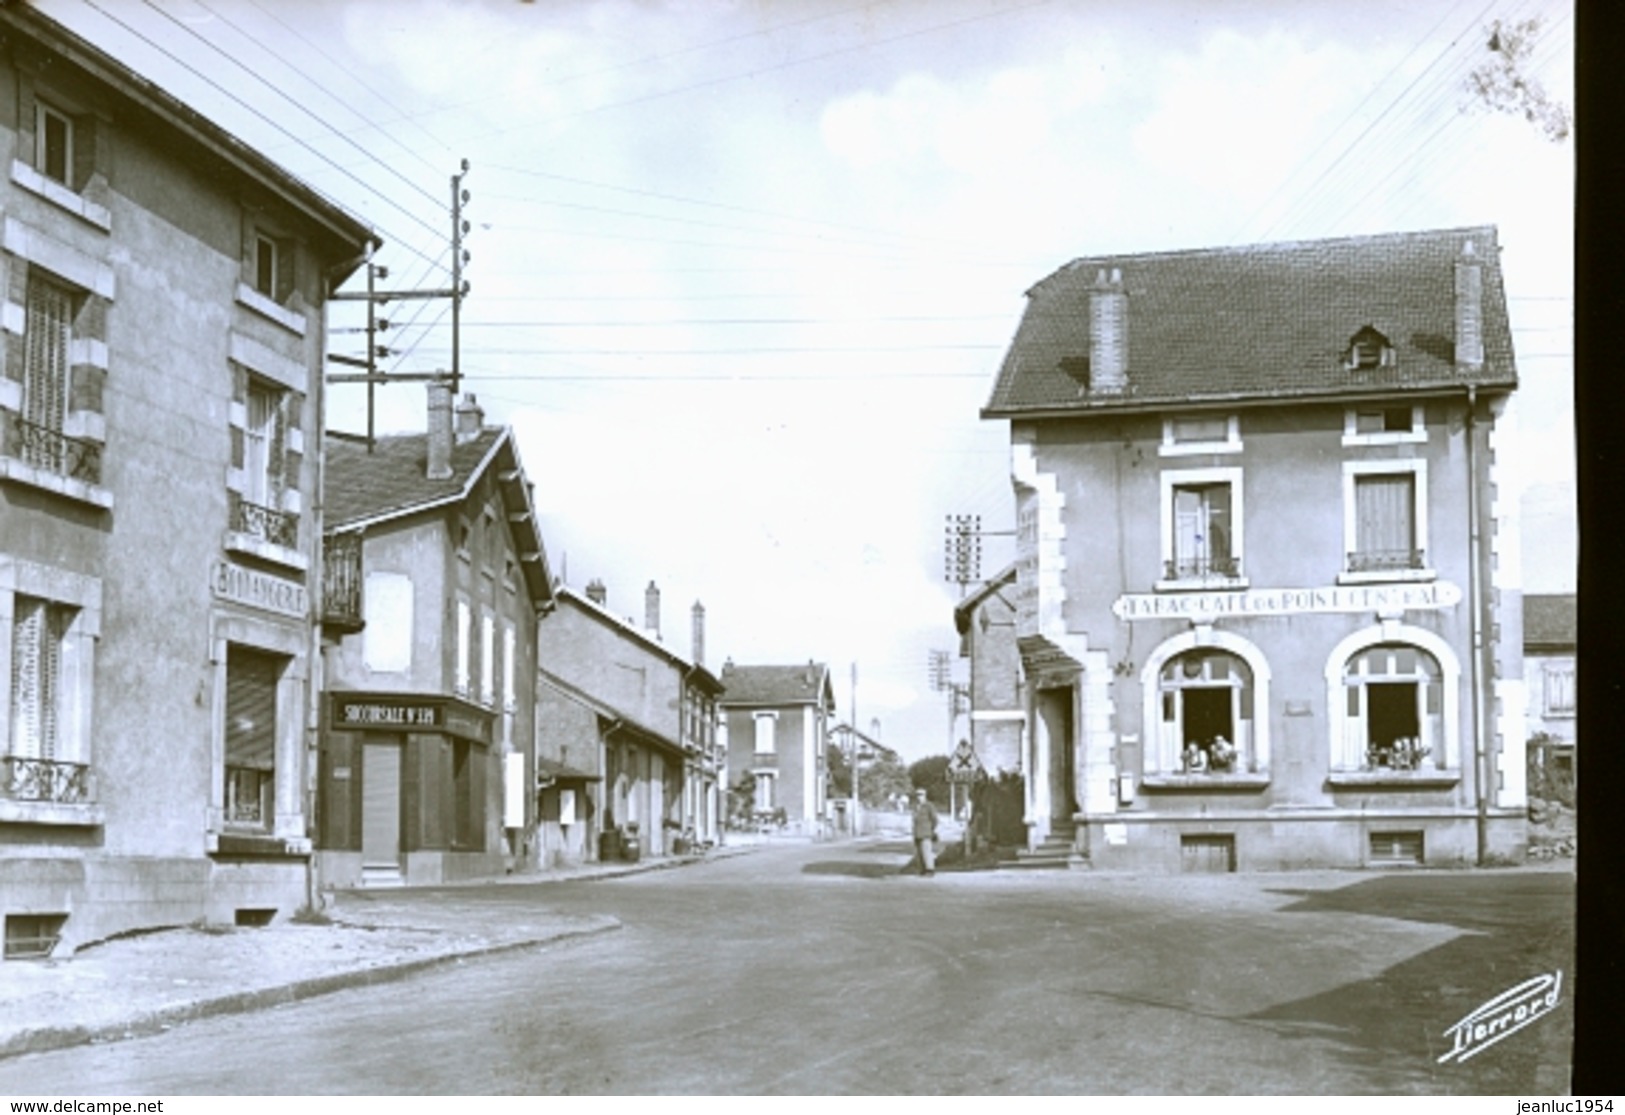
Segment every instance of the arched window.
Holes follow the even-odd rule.
[[[1164,770],[1191,773],[1227,774],[1259,771],[1260,767],[1255,747],[1253,674],[1247,663],[1235,653],[1208,647],[1188,650],[1174,656],[1163,665],[1158,676],[1161,746]]]
[[[1444,684],[1440,664],[1430,652],[1405,642],[1387,642],[1370,646],[1349,656],[1342,667],[1343,729],[1340,751],[1334,757],[1334,768],[1347,771],[1385,771],[1442,770],[1450,765],[1444,719]]]

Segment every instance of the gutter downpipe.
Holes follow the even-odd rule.
[[[1484,731],[1485,714],[1482,689],[1484,641],[1482,609],[1481,558],[1482,538],[1476,444],[1477,431],[1476,416],[1477,391],[1475,384],[1468,384],[1467,389],[1466,444],[1469,479],[1469,617],[1471,650],[1470,669],[1472,728],[1475,753],[1475,771],[1477,866],[1485,867],[1488,859],[1487,829],[1489,764]]]

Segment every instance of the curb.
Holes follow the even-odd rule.
[[[392,983],[442,965],[530,948],[621,929],[620,920],[599,914],[599,924],[559,930],[544,935],[457,950],[434,956],[305,978],[288,984],[230,993],[146,1012],[121,1022],[31,1029],[0,1040],[0,1059],[159,1034],[178,1024],[229,1014],[246,1013],[315,998],[341,990]]]

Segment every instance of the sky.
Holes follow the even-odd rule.
[[[1574,136],[1555,143],[1524,117],[1488,111],[1468,93],[1468,73],[1487,61],[1491,23],[1541,20],[1525,70],[1558,102],[1572,104],[1573,8],[1540,0],[869,0],[37,0],[38,7],[236,133],[379,231],[388,289],[439,289],[450,285],[452,180],[465,160],[468,297],[461,306],[459,367],[490,421],[512,426],[535,492],[552,569],[576,589],[602,579],[612,610],[642,623],[645,585],[660,586],[664,640],[688,655],[692,603],[706,606],[706,665],[823,661],[831,666],[839,710],[911,760],[950,749],[946,699],[929,685],[930,652],[958,648],[951,614],[961,586],[944,581],[944,518],[980,515],[985,577],[1013,558],[1008,424],[978,419],[1030,286],[1075,257],[1485,224],[1498,225],[1521,386],[1506,414],[1508,486],[1523,517],[1525,591],[1573,591],[1576,559],[1572,374]],[[418,374],[451,367],[450,301],[391,303],[384,369]],[[422,383],[380,386],[374,420],[379,433],[421,431],[427,407]],[[366,430],[366,390],[337,384],[330,395],[329,428]],[[331,311],[333,352],[361,355],[360,313],[353,303]]]

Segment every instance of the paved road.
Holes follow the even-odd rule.
[[[55,1094],[1060,1093],[1555,1094],[1567,1091],[1570,975],[1558,1010],[1464,1064],[1440,1064],[1449,1025],[1498,993],[1543,971],[1572,971],[1572,875],[1528,872],[1132,877],[1056,872],[898,875],[907,851],[900,845],[786,845],[701,865],[598,882],[423,892],[411,900],[457,905],[470,919],[518,916],[537,907],[615,914],[626,928],[588,940],[476,961],[393,985],[350,991],[271,1011],[198,1022],[157,1037],[0,1062],[0,1094]]]

